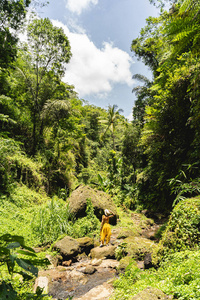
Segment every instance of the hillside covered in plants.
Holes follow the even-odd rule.
[[[117,208],[121,210],[140,213],[145,211],[148,216],[164,216],[167,220],[162,229],[157,247],[152,254],[153,268],[142,273],[132,261],[124,274],[114,284],[115,290],[114,299],[135,299],[136,294],[149,286],[158,288],[175,299],[187,300],[200,298],[200,281],[199,272],[196,268],[199,262],[200,220],[200,77],[200,2],[192,0],[166,1],[149,1],[161,8],[158,18],[149,17],[139,36],[133,38],[130,51],[152,71],[152,81],[141,74],[133,74],[133,78],[138,81],[138,86],[133,89],[136,99],[133,109],[133,121],[128,121],[123,115],[123,111],[116,105],[109,105],[107,109],[95,106],[79,98],[74,86],[63,81],[66,67],[73,55],[68,38],[62,29],[54,26],[50,20],[32,17],[26,20],[27,11],[35,1],[3,0],[0,5],[0,200],[0,299],[6,299],[6,289],[10,289],[10,299],[51,299],[38,293],[34,295],[32,291],[32,281],[28,282],[29,277],[37,275],[37,269],[47,263],[45,256],[46,247],[52,244],[63,235],[79,238],[87,235],[94,237],[98,235],[100,222],[96,217],[90,202],[88,206],[88,218],[83,220],[75,218],[70,212],[68,200],[74,190],[81,186],[88,186],[92,189],[102,191],[111,197]],[[44,247],[44,253],[38,257],[32,249],[38,247]],[[21,30],[26,30],[27,40],[22,42],[18,37]],[[16,272],[24,275],[24,282],[19,281],[12,275]],[[170,8],[166,8],[165,3],[170,3]]]

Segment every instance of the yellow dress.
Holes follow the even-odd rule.
[[[101,241],[103,245],[104,243],[105,237],[106,239],[106,244],[108,244],[110,240],[111,234],[111,228],[109,222],[109,218],[107,222],[106,220],[105,223],[104,222],[103,227],[101,233]]]

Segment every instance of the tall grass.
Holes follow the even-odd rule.
[[[63,234],[72,235],[73,233],[73,226],[72,221],[70,221],[71,216],[69,210],[69,208],[63,200],[56,197],[54,197],[35,212],[33,219],[31,223],[32,233],[40,243],[42,245],[54,242],[59,236]]]

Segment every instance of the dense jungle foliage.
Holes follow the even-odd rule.
[[[198,196],[200,191],[199,167],[200,163],[200,51],[200,1],[190,0],[168,1],[149,1],[160,7],[160,16],[156,18],[150,17],[146,20],[146,27],[142,29],[139,36],[132,41],[131,50],[152,72],[152,81],[139,73],[132,76],[141,84],[133,89],[136,99],[133,109],[133,122],[125,119],[120,108],[114,105],[104,109],[91,105],[79,97],[72,85],[62,81],[66,66],[72,55],[69,40],[61,28],[54,27],[49,19],[30,18],[29,22],[25,22],[27,10],[32,1],[4,0],[0,2],[0,188],[0,264],[7,264],[11,280],[7,284],[8,276],[1,273],[1,288],[2,296],[9,284],[13,299],[36,299],[35,296],[26,292],[17,296],[15,289],[23,291],[21,281],[16,281],[11,285],[15,263],[26,271],[30,270],[33,275],[37,275],[36,265],[45,263],[42,257],[38,260],[30,247],[51,243],[63,234],[79,237],[89,233],[90,225],[95,232],[98,226],[94,214],[86,228],[81,228],[81,222],[72,219],[65,201],[73,190],[82,183],[106,192],[111,195],[118,206],[140,211],[144,209],[169,214],[174,207],[178,207],[173,213],[162,239],[158,253],[161,262],[164,254],[168,258],[161,263],[160,272],[152,271],[146,277],[130,266],[121,283],[116,283],[118,299],[127,299],[131,292],[120,298],[120,294],[130,280],[142,287],[154,281],[154,286],[162,287],[155,282],[160,282],[169,272],[171,277],[182,260],[195,268],[194,262],[197,258],[198,252],[186,252],[197,247],[200,217],[195,210],[196,202],[192,200],[188,205],[193,209],[188,213],[192,218],[186,219],[187,214],[181,215],[180,222],[188,221],[187,228],[198,228],[194,239],[188,234],[188,239],[182,239],[185,232],[177,233],[181,226],[175,229],[170,229],[174,219],[179,219],[176,213],[184,210],[186,206],[180,207],[185,199]],[[189,296],[189,287],[183,289],[183,293],[174,288],[175,299],[198,299],[197,283],[191,282],[195,286]],[[18,33],[23,30],[27,31],[27,42],[19,41]],[[20,259],[12,252],[21,245],[26,251],[22,250]],[[181,273],[187,274],[186,266],[175,275],[177,281],[182,280]],[[176,251],[171,254],[163,250],[163,246],[171,247]],[[165,285],[163,291],[170,292],[174,287]],[[29,262],[23,259],[24,254],[32,258]],[[170,230],[172,240],[166,239]],[[170,9],[165,9],[166,2],[170,4]],[[183,280],[187,285],[189,281],[188,277]],[[36,298],[41,299],[39,290]],[[194,270],[193,277],[198,278]],[[30,286],[26,283],[27,292]]]

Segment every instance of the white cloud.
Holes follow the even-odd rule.
[[[133,121],[133,113],[132,112],[127,116],[126,117],[130,122]]]
[[[74,13],[77,13],[79,15],[81,14],[83,10],[88,8],[91,5],[89,4],[94,4],[94,5],[98,4],[98,0],[67,0],[67,2],[66,7],[71,11]]]
[[[58,27],[62,27],[69,39],[71,45],[72,57],[70,62],[67,66],[67,70],[65,75],[64,80],[70,84],[73,84],[80,97],[93,94],[104,94],[111,91],[114,84],[125,84],[132,87],[133,85],[132,75],[130,69],[132,62],[130,55],[124,51],[114,46],[110,43],[104,43],[102,48],[98,49],[85,33],[81,32],[76,33],[70,32],[69,28],[58,21],[53,21],[53,24]]]

